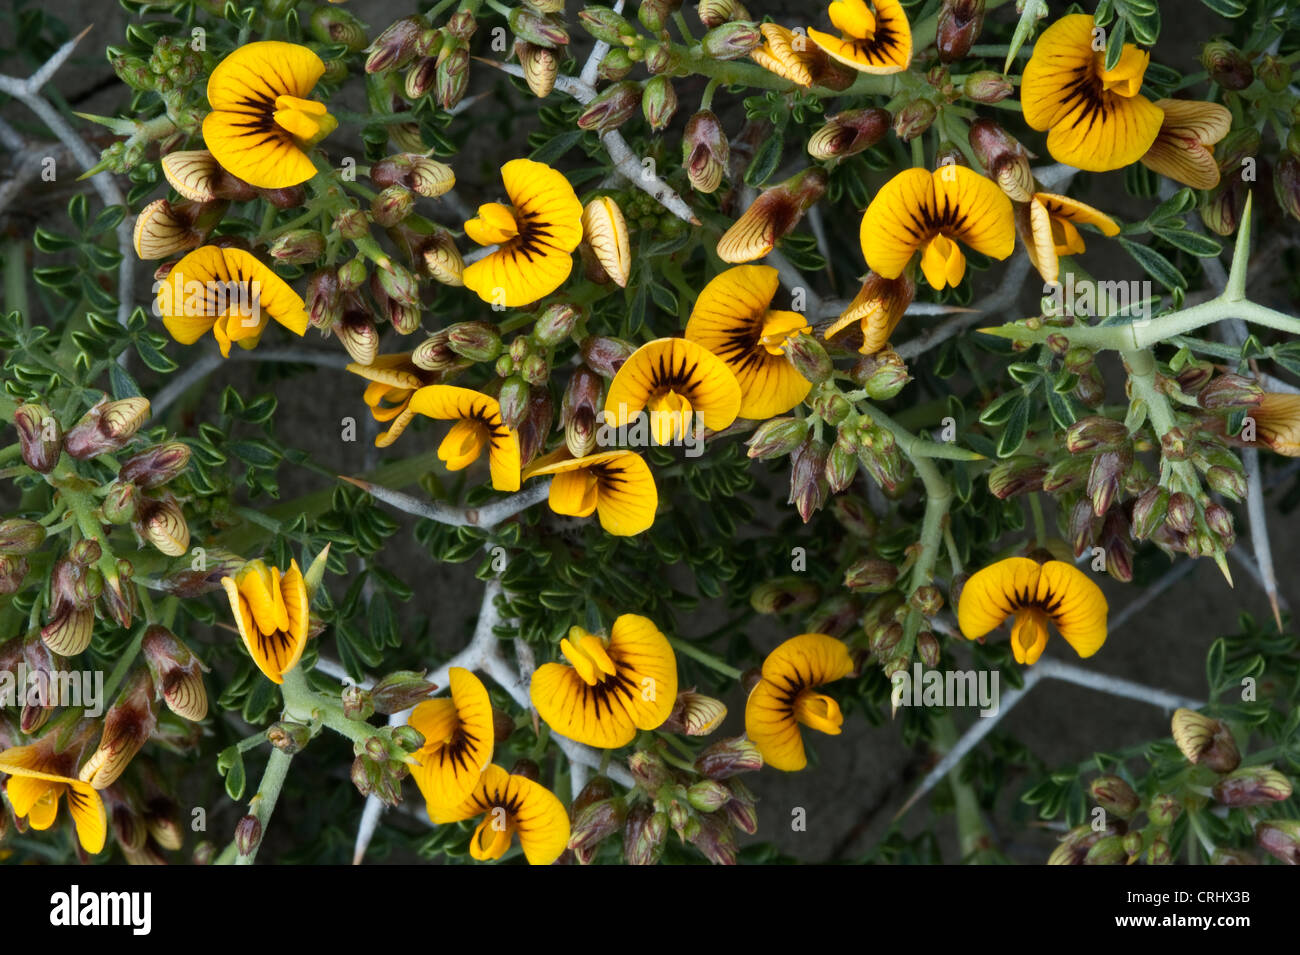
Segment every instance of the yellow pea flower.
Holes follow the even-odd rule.
[[[26,818],[31,828],[40,831],[49,829],[56,821],[59,799],[65,796],[80,844],[87,853],[96,854],[104,849],[107,831],[107,816],[101,796],[90,784],[77,778],[76,756],[72,746],[55,753],[53,736],[47,736],[33,744],[8,748],[0,753],[0,773],[9,774],[6,792],[15,817]]]
[[[786,357],[784,349],[791,336],[812,331],[806,317],[796,312],[776,310],[769,308],[780,284],[777,270],[769,266],[744,265],[728,269],[711,280],[699,294],[684,332],[686,340],[697,343],[722,360],[733,373],[741,391],[740,418],[764,419],[787,412],[803,401],[811,389],[811,382],[804,378]]]
[[[425,744],[414,754],[417,765],[411,766],[411,776],[424,797],[431,817],[438,810],[459,806],[472,794],[482,773],[491,762],[494,748],[495,732],[490,696],[482,681],[469,670],[453,666],[449,672],[450,697],[426,700],[418,704],[411,713],[409,724],[425,737]]]
[[[550,865],[565,851],[570,835],[569,817],[563,805],[548,789],[525,777],[510,774],[495,763],[484,770],[471,794],[458,806],[429,811],[434,824],[446,824],[484,815],[470,842],[470,856],[478,861],[498,860],[508,851],[517,833],[526,860],[532,865]]]
[[[765,42],[750,53],[750,57],[763,68],[802,87],[822,86],[841,91],[851,85],[855,73],[830,58],[820,47],[810,41],[808,36],[770,22],[758,26]]]
[[[1300,457],[1300,395],[1295,394],[1271,392],[1265,393],[1259,403],[1248,412],[1255,423],[1257,440],[1279,454],[1290,457]]]
[[[839,37],[812,28],[808,28],[808,36],[832,58],[858,71],[873,74],[890,74],[903,71],[910,65],[913,49],[911,29],[900,0],[873,0],[870,5],[864,0],[835,0],[828,7],[829,18],[840,33]]]
[[[389,447],[399,438],[417,413],[410,407],[411,397],[421,388],[437,382],[438,373],[426,371],[413,363],[411,352],[378,355],[370,364],[349,363],[345,369],[369,381],[362,400],[368,406],[375,421],[383,423],[390,422],[388,429],[375,437],[375,447]]]
[[[438,448],[438,455],[449,471],[461,470],[479,458],[486,446],[489,456],[489,466],[493,487],[499,491],[515,491],[519,489],[521,459],[518,433],[502,421],[499,404],[496,399],[472,390],[455,386],[436,384],[420,388],[410,397],[408,409],[435,419],[452,420],[454,424]]]
[[[638,730],[654,730],[671,716],[677,697],[678,679],[675,655],[668,641],[651,620],[641,615],[625,614],[616,619],[606,639],[572,626],[560,649],[568,663],[545,663],[534,672],[529,695],[538,714],[554,732],[573,740],[603,749],[617,749],[633,741]]]
[[[583,207],[564,175],[544,164],[525,159],[515,159],[502,166],[502,179],[511,204],[491,203],[480,206],[477,217],[464,223],[465,233],[481,246],[499,246],[485,257],[464,268],[463,283],[490,304],[512,307],[530,304],[557,290],[567,279],[573,266],[572,254],[582,239]]]
[[[287,283],[249,252],[240,249],[203,246],[184,256],[158,285],[156,306],[165,326],[174,339],[184,345],[192,345],[210,330],[218,342],[223,356],[228,358],[232,341],[245,349],[256,347],[270,318],[301,337],[305,334],[309,320],[304,302]]]
[[[914,298],[916,284],[909,276],[903,275],[894,279],[885,279],[869,271],[858,293],[846,309],[824,333],[824,338],[828,340],[842,330],[855,322],[859,323],[863,336],[863,342],[858,351],[865,355],[874,354],[884,347]]]
[[[320,102],[306,99],[326,69],[321,58],[305,46],[277,41],[261,41],[239,47],[219,63],[208,80],[207,95],[212,110],[203,121],[203,136],[208,149],[224,169],[254,186],[273,189],[295,186],[315,176],[316,168],[305,151],[337,128],[337,121]]]
[[[1121,168],[1137,161],[1152,147],[1162,126],[1163,111],[1139,93],[1150,55],[1127,43],[1115,68],[1105,69],[1105,52],[1094,48],[1094,17],[1075,13],[1056,22],[1040,36],[1022,76],[1021,100],[1025,121],[1035,130],[1048,131],[1047,147],[1054,160],[1088,171],[1105,171]]]
[[[1211,148],[1225,137],[1231,128],[1232,116],[1228,109],[1216,103],[1188,100],[1161,99],[1154,104],[1163,112],[1162,125],[1155,141],[1141,159],[1142,163],[1159,174],[1196,189],[1214,189],[1220,182],[1220,171]]]
[[[1087,248],[1076,225],[1084,224],[1095,226],[1107,237],[1119,235],[1120,227],[1116,222],[1095,208],[1064,195],[1038,192],[1033,194],[1029,202],[1020,207],[1017,223],[1029,259],[1046,283],[1057,284],[1059,276],[1059,256],[1083,253]]]
[[[525,471],[525,478],[554,475],[549,494],[549,505],[556,514],[577,517],[586,517],[596,513],[603,529],[614,536],[633,536],[650,528],[654,521],[658,503],[657,489],[649,467],[638,453],[627,450],[614,450],[573,458],[568,456],[567,449],[562,449],[537,460]]]
[[[970,578],[962,589],[958,609],[958,622],[963,635],[972,640],[980,639],[1014,615],[1010,645],[1018,663],[1033,664],[1040,657],[1046,645],[1050,621],[1081,658],[1092,656],[1103,644],[1107,635],[1108,604],[1100,588],[1084,573],[1071,564],[1059,561],[1048,561],[1042,564],[1025,557],[1011,557],[980,570]]]
[[[824,634],[811,633],[796,636],[785,641],[769,654],[763,663],[760,679],[751,690],[746,705],[746,734],[759,748],[765,763],[783,771],[799,771],[806,767],[807,759],[799,723],[829,735],[840,735],[843,719],[839,706],[830,696],[815,692],[818,687],[849,675],[855,669],[847,647],[842,641]]]
[[[282,573],[279,568],[269,567],[261,560],[248,561],[233,577],[223,577],[221,583],[227,594],[241,639],[258,668],[274,683],[281,684],[285,674],[297,666],[308,639],[309,625],[309,595],[305,579],[295,560],[291,561],[290,568]]]
[[[716,432],[730,426],[738,415],[742,399],[740,386],[730,368],[719,358],[698,344],[683,338],[665,338],[650,342],[637,349],[618,370],[608,389],[604,412],[606,424],[612,428],[622,428],[649,408],[651,437],[659,444],[666,444],[690,434],[696,415],[705,427]]]
[[[965,272],[965,257],[957,242],[961,242],[992,258],[1006,259],[1014,249],[1015,236],[1014,213],[1010,200],[994,182],[965,166],[945,165],[931,172],[916,167],[897,174],[876,194],[863,217],[860,234],[862,250],[868,266],[881,277],[893,280],[902,275],[915,253],[920,252],[920,268],[930,285],[936,289],[959,284]]]

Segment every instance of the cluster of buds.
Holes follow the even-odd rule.
[[[163,36],[156,41],[147,59],[113,47],[107,50],[110,63],[119,79],[129,87],[138,91],[152,91],[167,96],[190,89],[203,74],[204,63],[202,54],[194,50],[191,45],[176,37]]]
[[[179,804],[163,789],[156,770],[148,761],[141,758],[134,761],[133,777],[123,777],[102,791],[110,831],[130,865],[156,865],[167,863],[165,852],[179,850],[183,843]]]
[[[736,775],[761,768],[762,761],[753,743],[740,737],[720,741],[702,752],[695,765],[698,778],[669,766],[653,752],[637,751],[629,758],[628,766],[636,782],[632,806],[622,813],[624,859],[628,864],[647,865],[656,863],[662,856],[670,832],[675,832],[681,845],[691,844],[714,864],[734,865],[737,855],[736,830],[753,835],[757,830],[756,799]],[[619,826],[608,806],[600,817],[608,834]],[[575,839],[584,834],[575,829]]]
[[[373,795],[388,806],[396,806],[401,800],[401,782],[409,773],[408,755],[417,752],[424,742],[423,736],[411,726],[402,726],[391,730],[391,745],[378,735],[354,744],[354,761],[351,768],[351,780],[363,797]],[[345,713],[359,713],[368,708],[373,714],[373,700],[364,701],[359,709],[355,706],[349,709],[345,691]],[[350,716],[355,720],[363,717]]]
[[[44,542],[46,535],[44,527],[36,522],[20,518],[7,518],[0,522],[0,597],[17,592],[29,569],[26,557],[36,551]]]
[[[91,639],[94,621],[94,605],[104,591],[104,576],[97,566],[102,555],[101,545],[93,540],[82,540],[73,546],[66,554],[55,561],[51,574],[46,623],[41,632],[42,639],[52,652],[65,656],[73,656],[85,650]]]
[[[63,448],[72,457],[79,460],[87,460],[106,453],[114,453],[125,446],[150,416],[150,403],[146,398],[140,397],[111,400],[105,395],[63,436]]]

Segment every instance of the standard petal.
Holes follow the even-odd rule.
[[[637,728],[647,730],[656,728],[669,718],[676,701],[678,682],[675,655],[667,639],[648,617],[626,613],[616,619],[611,629],[608,652],[620,675],[625,676],[635,688],[627,707]]]
[[[800,634],[785,641],[768,655],[762,667],[762,677],[777,686],[790,691],[821,685],[843,678],[853,671],[853,663],[846,644],[823,633]]]
[[[802,738],[794,714],[793,699],[765,679],[760,679],[751,691],[746,703],[745,719],[746,735],[758,746],[765,764],[787,772],[798,771],[806,767],[807,759]]]
[[[79,782],[72,782],[67,785],[65,793],[69,810],[72,817],[80,844],[87,853],[96,854],[103,850],[107,833],[107,815],[102,799],[97,791],[90,784]]]
[[[1106,639],[1108,604],[1099,586],[1082,571],[1070,564],[1059,561],[1048,561],[1042,567],[1037,588],[1037,599],[1054,622],[1061,635],[1081,657],[1089,657],[1098,651]]]
[[[963,635],[973,640],[988,634],[1030,601],[1037,591],[1041,565],[1031,559],[1013,556],[975,572],[962,588],[958,610],[958,622]]]
[[[535,671],[531,682],[530,697],[538,714],[554,732],[581,743],[603,749],[613,749],[628,745],[635,737],[637,728],[627,706],[631,698],[640,688],[616,677],[594,686],[585,682],[573,667],[557,663],[546,663]]]
[[[550,865],[566,850],[570,835],[569,815],[558,798],[545,787],[523,776],[510,775],[505,794],[513,807],[511,814],[524,854],[530,865]]]

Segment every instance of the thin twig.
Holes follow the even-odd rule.
[[[523,511],[546,498],[550,489],[550,479],[537,483],[506,498],[475,508],[460,507],[437,501],[427,501],[357,478],[340,475],[341,479],[367,492],[380,501],[411,515],[454,526],[469,526],[487,529]]]

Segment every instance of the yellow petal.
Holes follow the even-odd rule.
[[[464,222],[464,231],[471,240],[481,245],[494,245],[508,241],[519,234],[519,228],[513,213],[508,206],[498,203],[489,203],[480,206],[476,218]]]
[[[214,186],[221,167],[208,150],[185,150],[172,152],[162,157],[160,163],[164,176],[173,189],[184,198],[198,202],[208,202],[216,198]]]
[[[649,618],[633,614],[625,614],[618,617],[611,628],[608,652],[619,674],[631,682],[635,691],[627,705],[634,724],[641,730],[655,729],[668,719],[676,702],[678,683],[675,655],[667,639]]]
[[[107,815],[102,799],[97,791],[87,783],[79,782],[68,783],[65,792],[70,813],[73,819],[79,841],[83,849],[90,854],[97,854],[103,850],[107,833]]]
[[[520,484],[520,452],[517,432],[504,424],[501,418],[499,404],[494,398],[469,389],[446,385],[430,385],[419,389],[411,396],[409,410],[437,419],[450,420],[465,419],[475,421],[485,427],[489,446],[489,466],[493,487],[500,491],[516,491]]]
[[[740,387],[733,373],[722,360],[697,344],[682,338],[665,338],[642,345],[619,369],[609,387],[605,405],[606,420],[613,428],[626,424],[643,411],[654,397],[672,391],[687,398],[694,413],[699,415],[705,427],[716,432],[728,427],[737,417],[741,402]]]
[[[631,255],[629,235],[626,221],[620,208],[612,198],[603,196],[590,201],[585,208],[581,222],[584,236],[601,267],[618,286],[626,287],[631,271]]]
[[[1088,575],[1071,564],[1059,561],[1048,561],[1042,566],[1036,597],[1039,604],[1043,606],[1064,639],[1073,647],[1080,657],[1089,657],[1098,651],[1106,639],[1108,604],[1100,588]]]
[[[802,739],[794,713],[793,698],[765,679],[760,679],[751,690],[746,702],[745,721],[746,734],[758,747],[766,765],[787,772],[799,771],[806,767],[807,759]]]
[[[410,717],[410,724],[425,736],[425,745],[415,754],[420,765],[412,767],[411,774],[433,814],[436,808],[458,806],[472,793],[482,772],[491,762],[494,745],[494,729],[490,697],[484,684],[469,670],[455,666],[449,671],[451,699],[427,700],[417,705]]]
[[[769,654],[762,667],[762,677],[778,686],[792,691],[825,684],[845,677],[853,671],[853,663],[846,644],[825,634],[811,633],[798,635],[785,641]]]
[[[972,640],[985,636],[1024,606],[1037,591],[1040,566],[1036,561],[1022,557],[1012,557],[998,562],[976,572],[962,588],[958,610],[958,622],[963,635]]]
[[[844,0],[835,0],[831,7],[839,11],[837,25],[844,23],[871,35],[865,39],[848,34],[837,37],[809,27],[808,36],[824,51],[833,58],[861,72],[872,74],[891,74],[907,69],[912,59],[912,39],[911,30],[900,0],[874,0],[874,17],[865,10],[865,5],[859,0],[849,3]],[[868,17],[874,21],[868,30]],[[858,11],[851,7],[862,7]],[[838,14],[832,14],[833,21]]]
[[[208,81],[207,94],[210,106],[213,110],[251,111],[251,104],[272,103],[282,94],[305,99],[326,70],[321,58],[305,46],[277,41],[261,41],[245,44],[232,52],[215,67]]]
[[[550,506],[557,513],[573,516],[588,516],[594,508],[605,531],[616,536],[630,536],[641,533],[653,524],[658,502],[657,489],[649,467],[638,453],[625,450],[615,450],[577,458],[563,458],[553,461],[542,459],[530,466],[527,477],[556,474],[550,493]]]
[[[769,308],[779,283],[777,271],[769,266],[739,266],[720,273],[706,285],[697,299],[684,333],[686,339],[697,343],[721,359],[733,373],[741,390],[741,403],[737,416],[750,419],[762,419],[785,413],[802,402],[812,387],[783,354],[774,354],[760,342],[770,315]],[[792,319],[785,324],[793,328],[796,321],[806,321],[795,313],[776,313]]]

